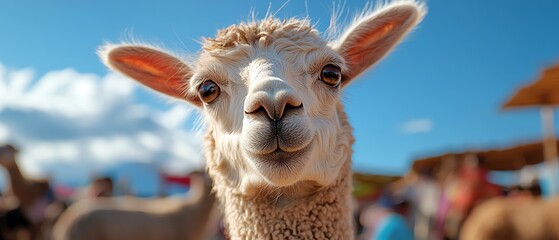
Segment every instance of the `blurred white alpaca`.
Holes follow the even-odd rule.
[[[156,240],[163,239],[167,240],[204,239],[206,231],[206,226],[210,218],[215,201],[214,195],[211,191],[211,182],[206,174],[192,174],[191,194],[188,199],[171,198],[153,199],[141,199],[133,197],[98,198],[80,201],[71,206],[63,213],[53,229],[53,240],[110,240],[115,239]]]

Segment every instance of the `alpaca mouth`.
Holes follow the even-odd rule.
[[[258,162],[256,163],[265,164],[277,164],[284,165],[294,161],[298,162],[302,160],[300,159],[305,156],[309,151],[311,144],[309,144],[304,147],[296,151],[287,151],[283,150],[278,145],[272,152],[266,153],[249,153],[250,156]]]
[[[296,182],[305,168],[308,162],[309,156],[312,151],[312,144],[307,144],[306,146],[296,151],[286,151],[278,147],[272,152],[268,153],[260,153],[248,152],[249,157],[255,165],[256,168],[261,174],[267,182],[274,186],[288,186]]]

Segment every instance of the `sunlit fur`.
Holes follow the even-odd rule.
[[[352,239],[350,202],[351,182],[351,147],[354,141],[351,128],[341,102],[341,92],[352,80],[388,53],[422,18],[426,10],[423,4],[407,0],[386,4],[364,14],[333,40],[326,40],[305,20],[292,19],[281,20],[271,17],[231,26],[218,32],[216,37],[204,39],[202,49],[196,61],[187,66],[182,60],[163,57],[160,49],[147,50],[142,54],[134,56],[145,60],[149,67],[159,67],[160,63],[150,63],[150,59],[160,59],[178,66],[177,72],[189,78],[184,78],[184,95],[186,100],[201,108],[206,126],[205,151],[209,173],[215,184],[214,189],[224,208],[226,222],[233,239],[282,239],[293,237],[300,239]],[[109,55],[115,51],[119,57],[143,48],[132,46],[106,46],[99,52],[107,65],[144,83],[154,75],[139,76],[147,69],[133,69],[139,66],[122,66],[122,61],[111,62]],[[202,82],[211,80],[219,86],[220,94],[212,103],[202,103],[195,97]],[[343,77],[341,86],[333,87],[321,81],[319,76],[323,67],[330,64],[339,67]],[[166,73],[167,78],[160,82],[173,81],[174,73]],[[167,94],[177,93],[166,88],[159,88]],[[168,86],[177,86],[175,81]]]

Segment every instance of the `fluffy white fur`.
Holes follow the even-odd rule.
[[[200,108],[204,115],[208,131],[206,138],[206,154],[210,174],[214,181],[217,195],[225,206],[226,219],[233,238],[268,238],[278,231],[287,236],[314,238],[321,236],[346,239],[351,236],[351,216],[348,202],[350,193],[349,180],[353,137],[340,98],[343,89],[354,79],[385,56],[423,17],[426,11],[425,6],[414,1],[396,1],[381,6],[360,16],[334,41],[326,41],[310,24],[308,20],[266,18],[262,20],[234,25],[219,31],[216,37],[205,39],[198,59],[190,65],[163,50],[143,45],[111,45],[102,47],[100,55],[106,65],[161,93],[184,100]],[[321,72],[329,65],[339,69],[341,80],[339,86],[331,86],[321,80]],[[202,84],[211,81],[220,89],[219,95],[212,102],[204,102],[199,94]],[[287,229],[296,225],[307,226],[307,230]],[[333,219],[337,222],[331,227],[320,227]],[[317,220],[310,216],[322,211]]]

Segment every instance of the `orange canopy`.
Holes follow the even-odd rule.
[[[502,149],[493,149],[482,151],[471,151],[459,153],[447,153],[442,155],[415,160],[412,166],[412,170],[416,172],[428,171],[440,165],[444,161],[454,159],[458,161],[463,161],[466,156],[471,155],[477,157],[480,165],[490,170],[501,171],[519,170],[527,165],[537,164],[543,162],[544,158],[543,153],[543,145],[540,141],[539,143],[524,144]],[[559,145],[558,141],[555,145]]]
[[[544,70],[536,81],[520,88],[503,106],[503,108],[521,107],[540,106],[545,105],[549,106],[554,105],[559,105],[559,64]]]

